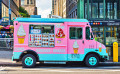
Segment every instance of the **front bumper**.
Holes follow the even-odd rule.
[[[101,56],[100,58],[101,62],[104,62],[109,60],[109,56]]]

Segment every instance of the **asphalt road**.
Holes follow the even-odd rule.
[[[82,64],[82,66],[72,65],[73,66],[69,65],[65,65],[53,64],[44,64],[46,65],[41,64],[43,65],[38,65],[34,68],[22,68],[21,66],[11,67],[4,67],[6,66],[0,67],[0,74],[43,74],[41,73],[48,74],[57,74],[55,73],[60,74],[89,74],[87,73],[92,74],[115,74],[113,73],[117,74],[120,74],[120,66],[115,65],[117,66],[111,66],[103,65],[105,66],[101,65],[98,67],[91,68],[83,66]]]

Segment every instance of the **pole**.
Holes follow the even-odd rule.
[[[77,18],[82,19],[84,19],[84,0],[78,0],[77,7]]]
[[[106,17],[106,13],[105,9],[106,3],[105,5],[106,0],[103,0],[103,5],[104,3],[103,7],[104,15],[104,21]]]
[[[11,11],[10,4],[10,0],[9,1],[9,24],[10,26],[11,15]]]
[[[87,18],[89,21],[89,0],[87,0]]]

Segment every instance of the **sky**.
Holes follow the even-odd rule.
[[[36,0],[36,4],[38,13],[39,16],[40,14],[42,18],[47,18],[47,16],[51,13],[52,9],[52,0]]]

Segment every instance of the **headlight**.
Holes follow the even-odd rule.
[[[108,50],[106,48],[106,53],[108,53]]]

